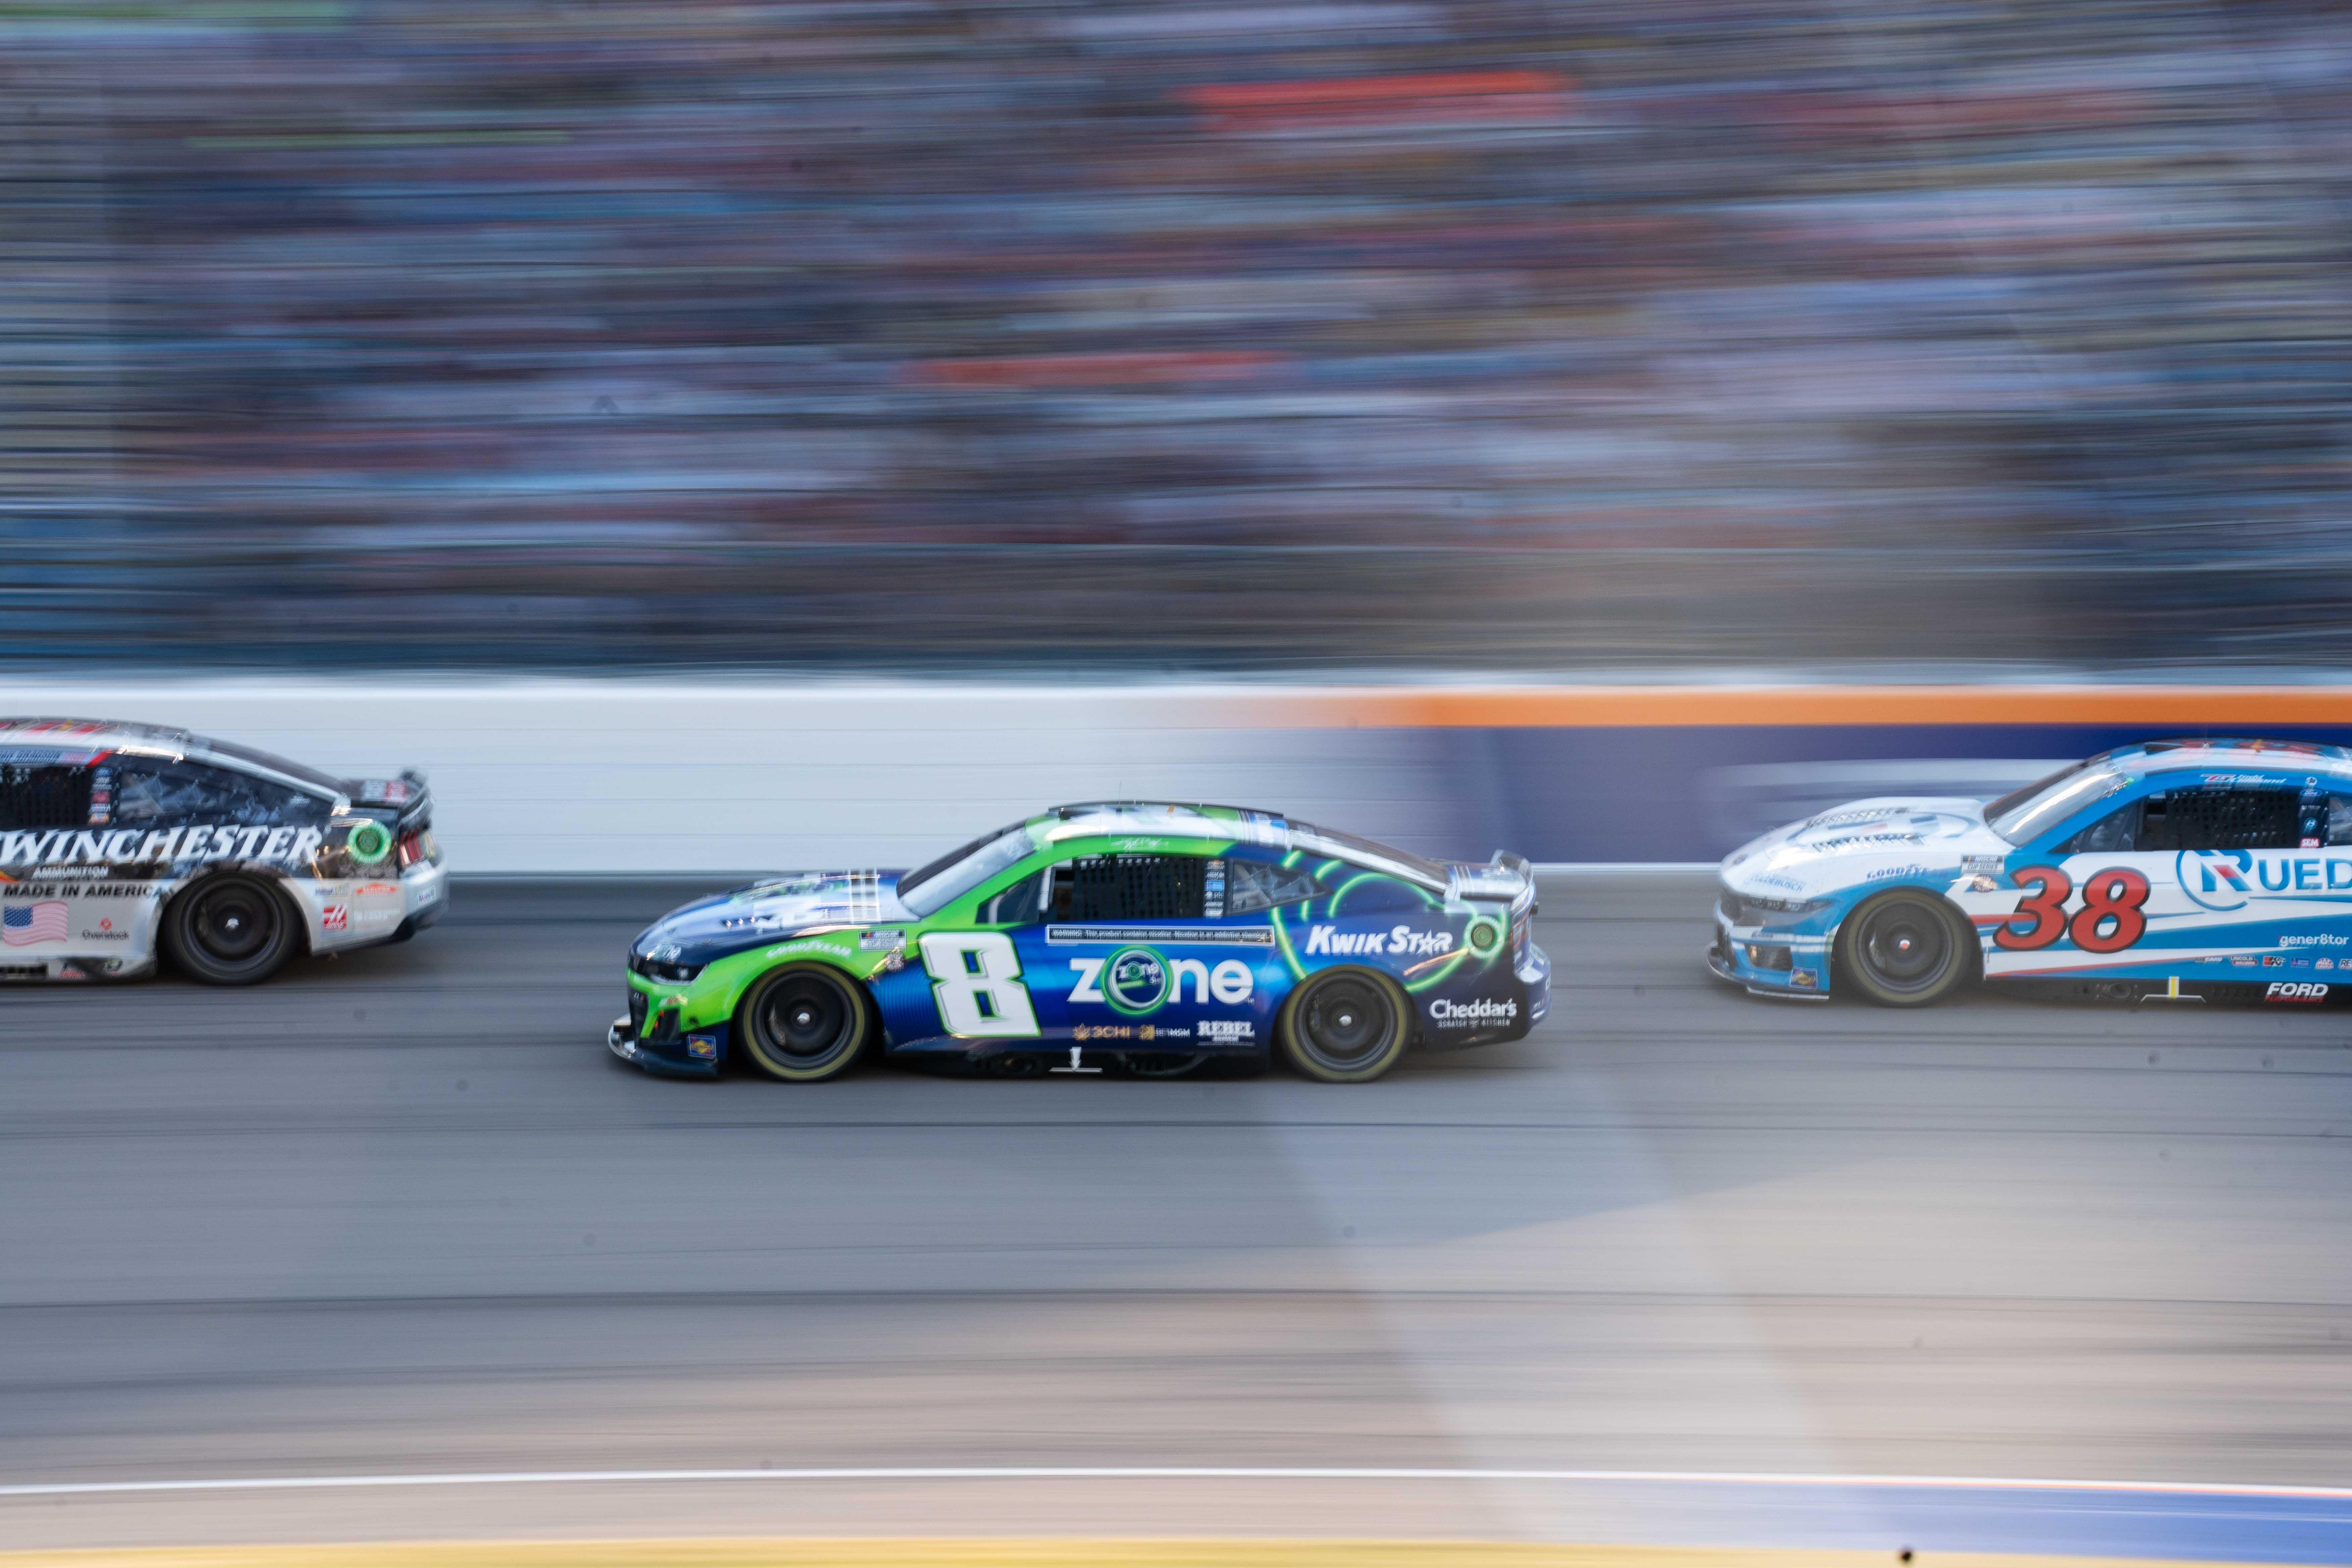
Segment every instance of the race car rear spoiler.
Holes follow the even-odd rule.
[[[1448,868],[1448,899],[1486,900],[1508,900],[1514,915],[1524,915],[1533,909],[1536,889],[1533,865],[1526,858],[1497,849],[1486,866],[1455,863]]]
[[[404,828],[429,818],[431,795],[425,773],[411,767],[394,779],[370,779],[351,781],[349,796],[355,805],[379,808],[393,808]]]

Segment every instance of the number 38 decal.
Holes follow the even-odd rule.
[[[2109,868],[2092,873],[2083,883],[2084,904],[2069,921],[2063,905],[2074,889],[2067,873],[2054,866],[2032,866],[2015,870],[2013,879],[2021,887],[2031,887],[2013,915],[1994,931],[1994,944],[2007,951],[2033,951],[2052,945],[2065,933],[2078,949],[2094,953],[2114,953],[2134,945],[2145,931],[2147,921],[2140,910],[2149,896],[2150,885],[2141,871],[2129,868]],[[2032,923],[2021,929],[2020,922],[2030,919]]]

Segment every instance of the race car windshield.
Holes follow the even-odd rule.
[[[2094,765],[2099,758],[2074,765],[2022,789],[1988,804],[1986,820],[1992,830],[2012,845],[2023,845],[2117,786],[2125,775],[2112,768]]]
[[[1375,841],[1293,820],[1290,825],[1293,845],[1310,853],[1324,852],[1371,868],[1396,873],[1441,889],[1447,885],[1446,868],[1421,857]]]
[[[918,916],[928,916],[973,887],[1024,858],[1033,848],[1025,822],[982,837],[901,877],[898,888],[899,900]]]

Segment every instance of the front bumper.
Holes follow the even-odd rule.
[[[606,1042],[608,1049],[620,1059],[657,1076],[716,1079],[725,1050],[725,1028],[698,1029],[687,1034],[677,1031],[676,1011],[665,1011],[656,1016],[656,1028],[651,1033],[643,1033],[637,1021],[626,1013],[608,1026]]]
[[[1798,1000],[1827,1000],[1828,987],[1826,955],[1820,940],[1791,939],[1755,932],[1741,937],[1718,912],[1715,941],[1706,949],[1705,963],[1715,978],[1741,986],[1753,995]],[[1751,950],[1760,948],[1787,955],[1788,968],[1771,967],[1755,962]]]

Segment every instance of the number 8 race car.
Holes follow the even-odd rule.
[[[1886,1005],[1918,1005],[1941,1000],[1973,978],[2046,983],[2075,996],[2113,1000],[2241,1000],[2307,1005],[2352,999],[2352,752],[2336,746],[2243,740],[2150,741],[2097,755],[1994,801],[1876,799],[1855,802],[1759,837],[1726,858],[1709,969],[1759,995],[1823,997],[1834,984]]]
[[[1441,865],[1393,848],[1262,813],[1209,805],[1120,803],[1065,806],[977,839],[915,871],[821,873],[779,878],[683,906],[641,933],[628,952],[628,1011],[608,1032],[613,1053],[654,1073],[709,1077],[732,1058],[785,1082],[820,1081],[846,1071],[874,1042],[894,1061],[1000,1076],[1116,1073],[1166,1078],[1212,1065],[1263,1066],[1276,1047],[1304,1075],[1327,1082],[1363,1082],[1386,1073],[1414,1042],[1444,1049],[1520,1038],[1546,1013],[1549,961],[1528,939],[1535,891],[1528,862],[1498,854],[1490,865]]]

